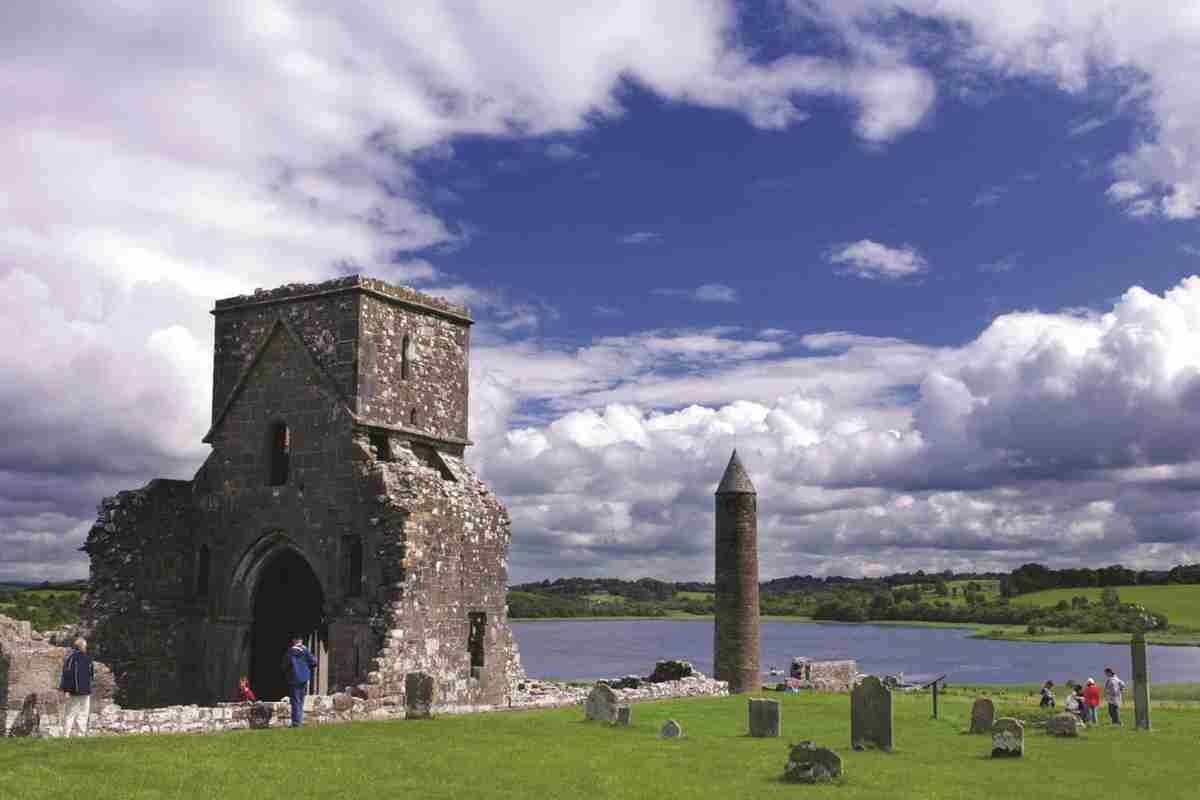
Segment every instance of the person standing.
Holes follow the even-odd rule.
[[[1106,678],[1104,688],[1104,698],[1108,705],[1110,720],[1114,725],[1121,725],[1120,710],[1126,685],[1116,674],[1112,667],[1106,667],[1105,672]]]
[[[1055,700],[1053,692],[1054,684],[1053,680],[1047,680],[1041,689],[1040,696],[1040,708],[1055,708]]]
[[[59,689],[67,694],[65,706],[64,736],[70,737],[74,729],[78,728],[80,736],[87,736],[89,722],[91,693],[94,680],[94,665],[91,658],[86,654],[87,646],[86,640],[81,637],[75,639],[72,650],[64,660]]]
[[[1084,692],[1084,698],[1088,713],[1088,721],[1093,724],[1098,724],[1098,709],[1101,699],[1101,692],[1094,679],[1089,676]]]
[[[291,707],[291,727],[300,727],[303,723],[304,701],[308,682],[312,676],[312,670],[318,661],[304,645],[301,637],[293,637],[291,646],[286,653],[283,660],[283,667],[289,689],[289,699]]]

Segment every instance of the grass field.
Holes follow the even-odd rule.
[[[249,731],[207,736],[137,737],[80,740],[9,740],[0,744],[0,799],[84,796],[91,800],[169,798],[420,798],[738,798],[809,797],[848,800],[945,800],[983,797],[1036,797],[1040,800],[1104,797],[1181,797],[1195,788],[1194,744],[1200,733],[1200,704],[1156,707],[1153,733],[1102,725],[1073,740],[1057,739],[1031,728],[1026,731],[1026,756],[1020,760],[991,760],[989,737],[964,735],[974,692],[958,689],[945,696],[940,720],[931,720],[929,695],[895,695],[895,753],[854,752],[849,749],[849,702],[845,695],[782,696],[784,739],[753,739],[746,736],[746,699],[742,697],[666,701],[634,706],[634,727],[627,729],[583,722],[580,708],[443,717],[428,721],[369,722],[298,730]],[[846,774],[840,784],[802,788],[779,783],[789,743],[803,739],[835,748],[843,757]],[[682,740],[661,741],[656,732],[667,718],[678,719],[686,734]],[[1001,709],[1032,709],[1026,697],[1016,693],[997,698]]]
[[[1200,585],[1183,585],[1116,587],[1121,601],[1140,604],[1150,610],[1166,613],[1170,626],[1200,632]],[[1073,596],[1086,596],[1090,602],[1099,602],[1102,588],[1076,588],[1048,590],[1019,596],[1013,599],[1013,603],[1028,603],[1044,606],[1052,606],[1063,600],[1069,601]]]

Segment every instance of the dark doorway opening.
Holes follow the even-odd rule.
[[[284,657],[292,636],[300,636],[314,653],[325,639],[323,613],[324,595],[319,581],[303,557],[293,550],[286,549],[271,557],[262,570],[255,593],[250,642],[250,683],[257,697],[262,700],[274,700],[287,696],[287,685],[282,666]]]

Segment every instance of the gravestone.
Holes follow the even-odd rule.
[[[995,720],[995,709],[993,701],[989,698],[981,697],[975,700],[972,708],[970,730],[970,734],[991,734]]]
[[[617,712],[615,724],[619,726],[628,727],[632,727],[632,708],[628,705],[619,705],[617,708]]]
[[[830,781],[842,775],[842,759],[833,751],[824,747],[819,747],[810,741],[803,741],[791,748],[782,781],[788,782],[812,784]]]
[[[1024,750],[1024,725],[1019,721],[1012,718],[1000,718],[993,723],[992,734],[992,757],[1022,757]]]
[[[854,750],[861,750],[874,748],[890,752],[893,746],[892,692],[875,676],[868,676],[851,691],[851,743]]]
[[[751,737],[767,738],[780,736],[781,722],[781,704],[778,700],[751,698],[749,702],[749,728]]]
[[[619,699],[614,690],[604,684],[597,684],[589,694],[585,704],[585,719],[613,723],[617,721],[617,708],[619,704]]]
[[[674,660],[662,660],[656,662],[655,667],[651,675],[646,678],[647,682],[657,683],[680,680],[694,674],[694,667],[690,662]]]
[[[1065,737],[1077,737],[1082,724],[1078,717],[1074,714],[1064,712],[1055,715],[1048,720],[1046,725],[1048,733],[1056,736]]]
[[[405,675],[405,691],[406,719],[427,719],[431,717],[431,711],[434,700],[434,677],[424,672],[410,672]]]
[[[662,727],[660,731],[660,738],[665,739],[672,739],[682,737],[683,733],[681,725],[676,720],[668,720]]]
[[[270,727],[270,723],[274,712],[274,708],[272,704],[263,702],[256,702],[249,708],[248,721],[250,729],[265,729]]]
[[[1131,655],[1133,672],[1135,716],[1136,729],[1151,730],[1149,684],[1150,678],[1149,674],[1146,643],[1144,634],[1139,632],[1134,634],[1131,641]]]
[[[16,737],[36,737],[39,733],[41,716],[40,697],[36,692],[32,692],[27,695],[17,716],[16,721],[10,728],[9,736]]]

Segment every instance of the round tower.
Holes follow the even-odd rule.
[[[759,662],[760,650],[756,490],[734,450],[715,494],[715,569],[714,678],[728,681],[731,694],[758,691],[761,686]]]

